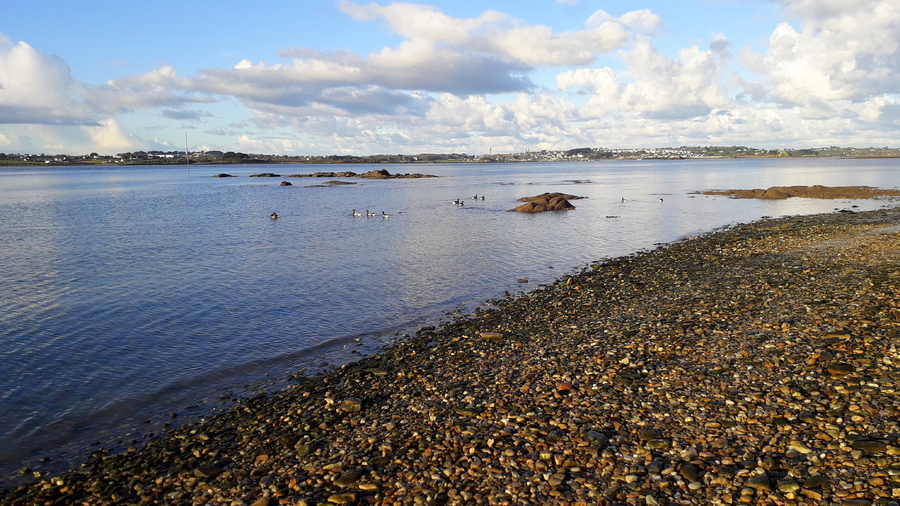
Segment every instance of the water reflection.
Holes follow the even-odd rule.
[[[882,201],[842,202],[795,199],[783,201],[735,200],[694,194],[700,190],[799,184],[898,186],[897,161],[704,160],[700,161],[494,165],[426,165],[415,169],[444,177],[414,180],[354,180],[356,184],[322,188],[277,185],[280,179],[244,177],[273,167],[192,167],[191,177],[180,170],[154,168],[62,169],[20,172],[0,169],[0,269],[5,274],[0,309],[0,469],[12,471],[24,458],[112,433],[124,434],[142,422],[229,393],[270,371],[276,374],[353,357],[339,350],[357,338],[381,342],[392,333],[441,319],[444,314],[510,292],[531,288],[599,259],[619,256],[733,223],[769,216],[828,212],[837,207],[879,208]],[[506,212],[520,198],[554,190],[585,196],[574,211],[533,215]],[[391,213],[391,218],[349,216],[352,209]],[[222,179],[209,176],[226,171],[243,177]]]

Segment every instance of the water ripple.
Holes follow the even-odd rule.
[[[63,464],[95,440],[158,429],[169,413],[196,403],[198,415],[216,405],[216,399],[286,377],[287,372],[350,360],[349,351],[372,351],[395,335],[504,294],[531,289],[597,260],[619,256],[732,223],[771,216],[832,211],[849,203],[825,201],[738,201],[689,195],[695,190],[787,184],[864,184],[897,187],[897,161],[763,161],[713,161],[496,165],[429,165],[420,171],[441,174],[437,179],[368,181],[335,188],[282,187],[267,178],[211,178],[213,171],[245,175],[273,167],[195,168],[191,177],[171,168],[58,168],[20,172],[0,168],[5,184],[0,190],[0,270],[4,275],[0,301],[0,481],[15,479],[14,469],[43,455]],[[573,212],[526,215],[506,212],[519,197],[560,190],[588,197]],[[390,219],[349,216],[353,209],[390,212]],[[876,208],[884,203],[866,201],[860,208]],[[268,219],[273,210],[282,218]]]

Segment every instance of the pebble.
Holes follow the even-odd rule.
[[[900,209],[768,219],[677,242],[655,250],[597,263],[526,294],[491,301],[487,309],[406,336],[375,355],[315,376],[298,375],[290,388],[241,400],[234,409],[170,431],[134,452],[102,453],[62,476],[37,476],[29,483],[0,491],[2,504],[345,504],[896,504],[900,497],[900,398],[895,394],[900,378],[900,235],[868,232],[900,224]]]
[[[334,484],[342,488],[346,488],[355,486],[361,477],[368,473],[363,469],[352,469],[344,472],[334,480]]]
[[[338,494],[334,494],[328,497],[328,502],[335,504],[351,504],[357,501],[357,495],[354,493],[340,493]]]

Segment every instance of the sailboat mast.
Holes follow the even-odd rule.
[[[190,176],[190,163],[189,159],[188,142],[188,136],[186,132],[185,134],[185,144],[186,148],[185,149],[186,163],[188,176]]]

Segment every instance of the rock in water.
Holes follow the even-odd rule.
[[[527,202],[509,211],[527,213],[537,213],[547,211],[570,210],[576,207],[569,202],[569,200],[581,199],[585,197],[581,197],[555,192],[557,193],[546,193],[531,197],[524,197],[517,200]]]

